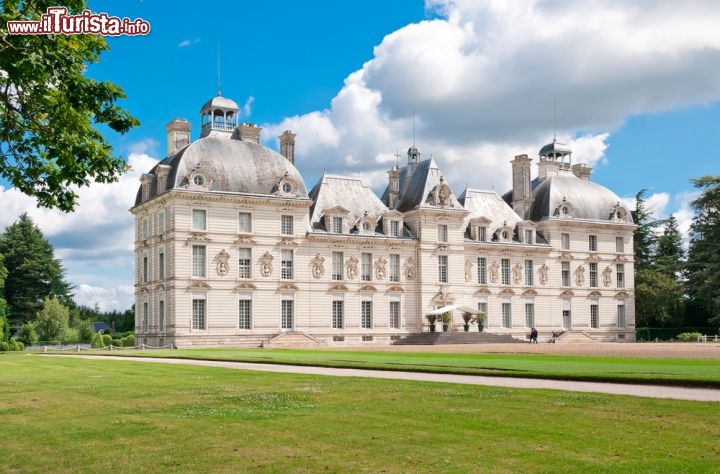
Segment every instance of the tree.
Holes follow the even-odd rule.
[[[0,341],[7,341],[9,338],[9,323],[7,317],[7,304],[4,298],[4,288],[8,272],[4,265],[4,257],[0,252]]]
[[[651,210],[646,209],[645,200],[646,189],[642,189],[635,195],[636,203],[636,208],[632,213],[633,219],[637,227],[634,233],[634,241],[635,269],[636,273],[644,269],[649,268],[652,264],[652,259],[657,239],[655,234],[655,230],[662,222],[651,218]]]
[[[657,249],[655,257],[655,265],[659,271],[679,281],[679,278],[684,266],[684,250],[682,246],[682,237],[678,228],[677,220],[671,215],[664,223],[663,234],[657,238]]]
[[[687,291],[692,303],[692,308],[700,314],[694,315],[693,319],[700,318],[716,325],[720,325],[720,176],[704,176],[692,181],[693,185],[701,191],[699,197],[691,203],[696,214],[690,229],[690,243],[687,264]]]
[[[682,317],[683,299],[682,287],[675,278],[653,268],[647,268],[637,272],[635,289],[636,301],[636,327],[665,327],[679,323]]]
[[[109,49],[103,36],[88,34],[58,35],[14,35],[4,34],[0,43],[0,175],[25,194],[36,197],[39,205],[69,211],[74,208],[77,198],[72,186],[87,186],[92,182],[114,182],[127,166],[123,159],[115,155],[96,125],[104,125],[122,134],[140,123],[115,103],[125,97],[122,88],[110,82],[93,80],[84,76],[88,64],[98,63],[101,51]],[[38,21],[49,7],[56,6],[57,2],[49,0],[3,1],[0,17],[2,28],[11,20]],[[69,14],[78,14],[89,8],[86,0],[70,0],[62,2]]]
[[[27,346],[31,346],[35,344],[38,340],[38,336],[35,324],[36,323],[30,322],[24,324],[20,327],[19,334],[19,339]]]
[[[37,315],[35,323],[39,339],[45,341],[51,341],[60,339],[68,328],[68,322],[69,312],[68,308],[61,303],[58,299],[49,297],[44,300],[43,309]]]
[[[69,303],[71,287],[64,279],[64,270],[58,260],[54,258],[53,246],[43,237],[41,232],[27,215],[23,213],[15,223],[8,227],[0,237],[0,253],[4,256],[6,268],[8,269],[7,278],[5,282],[4,295],[8,305],[9,320],[17,326],[33,320],[45,297],[50,296],[61,298],[65,303]]]

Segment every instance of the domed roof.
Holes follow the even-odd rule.
[[[583,219],[599,221],[610,221],[622,223],[633,223],[630,213],[625,207],[618,196],[607,188],[593,182],[579,178],[571,174],[551,176],[542,181],[536,179],[533,183],[533,203],[528,218],[534,221],[538,221],[549,218],[564,218]]]
[[[201,109],[201,111],[211,108],[231,109],[238,110],[239,108],[237,104],[232,100],[218,95],[205,103]]]
[[[539,153],[539,156],[549,156],[553,157],[557,155],[566,155],[572,153],[571,149],[568,145],[558,142],[554,138],[553,142],[542,147]]]
[[[175,188],[215,192],[244,193],[266,195],[280,195],[288,197],[307,198],[307,191],[301,175],[292,163],[279,153],[253,142],[218,136],[209,136],[195,141],[162,161],[151,170],[150,174],[157,175],[158,167],[164,165],[169,167],[165,187],[151,193],[151,197]],[[141,203],[142,194],[140,189],[137,196],[136,205]],[[154,188],[156,189],[157,178],[155,178]]]

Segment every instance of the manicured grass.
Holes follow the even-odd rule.
[[[631,358],[545,354],[468,354],[340,351],[326,350],[210,349],[184,349],[179,350],[125,351],[113,351],[111,355],[138,355],[150,357],[166,357],[308,365],[332,367],[350,367],[385,370],[403,370],[431,372],[543,378],[570,380],[607,381],[691,386],[720,387],[720,360]],[[102,352],[97,354],[106,355],[111,353]]]
[[[199,367],[46,357],[24,354],[0,354],[0,416],[0,456],[3,472],[390,472],[714,472],[720,455],[720,406],[716,403],[667,400],[545,390],[527,390],[419,382],[281,374]]]

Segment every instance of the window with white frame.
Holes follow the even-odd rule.
[[[626,318],[625,307],[624,302],[618,302],[617,307],[617,327],[620,328],[625,328],[626,326]]]
[[[192,230],[206,231],[207,227],[207,215],[206,210],[198,209],[192,209]]]
[[[252,218],[251,213],[245,212],[238,212],[238,232],[243,233],[252,233]]]
[[[372,281],[372,253],[361,253],[361,281]]]
[[[281,328],[286,330],[293,329],[294,325],[294,302],[292,294],[283,294],[281,302]]]
[[[501,305],[502,317],[502,328],[512,328],[511,303],[507,302],[503,302]]]
[[[342,233],[342,217],[332,217],[332,233],[338,233],[336,234]]]
[[[595,235],[589,235],[588,238],[588,250],[593,252],[598,250],[597,249],[597,236]]]
[[[293,273],[293,250],[282,250],[281,257],[281,279],[289,280],[294,278]]]
[[[294,233],[293,216],[291,215],[281,215],[281,234],[286,235],[291,235]]]
[[[248,330],[252,329],[252,300],[250,294],[246,295],[240,295],[238,306],[238,328],[242,330]]]
[[[372,329],[373,321],[373,304],[372,300],[365,300],[361,302],[361,329]]]
[[[165,216],[165,212],[163,211],[159,211],[157,217],[157,233],[161,235],[165,232],[166,227]]]
[[[569,250],[570,248],[570,234],[568,233],[561,233],[561,249],[565,250]]]
[[[625,275],[624,268],[624,264],[616,264],[616,284],[617,288],[623,288],[625,287],[624,276]]]
[[[192,294],[192,330],[207,330],[207,321],[206,294],[197,292]]]
[[[400,256],[397,254],[389,254],[389,282],[400,282]]]
[[[484,256],[477,259],[478,283],[481,284],[487,284],[487,260]]]
[[[589,265],[589,286],[592,287],[597,287],[598,285],[598,264],[595,262],[590,262]]]
[[[623,237],[616,237],[616,252],[620,253],[624,253],[624,241]]]
[[[440,242],[447,242],[448,240],[448,226],[445,224],[441,224],[437,226],[437,240]]]
[[[332,301],[332,329],[344,329],[344,300],[337,299]]]
[[[590,307],[590,324],[591,328],[598,328],[599,326],[599,306],[597,301],[592,301]]]
[[[504,285],[509,285],[510,283],[510,259],[501,259],[501,283]]]
[[[524,270],[525,282],[525,286],[530,286],[534,285],[534,264],[533,260],[525,260]]]
[[[534,239],[533,238],[534,231],[530,229],[526,229],[525,232],[525,243],[528,244],[533,244]]]
[[[165,254],[164,249],[160,249],[158,255],[158,279],[164,279],[165,277]]]
[[[192,245],[192,277],[206,277],[206,246],[202,245]]]
[[[486,242],[487,238],[487,228],[484,226],[478,226],[477,229],[477,241],[484,242]]]
[[[401,325],[400,306],[400,300],[392,300],[389,302],[390,306],[390,321],[389,319],[390,328],[395,329],[400,329]]]
[[[390,236],[397,237],[400,235],[400,230],[399,221],[395,220],[391,220],[390,223]]]
[[[251,278],[251,248],[238,248],[238,278]]]
[[[441,283],[448,283],[448,255],[439,255],[438,258],[438,281]]]
[[[332,252],[332,270],[331,279],[334,280],[339,281],[343,280],[344,264],[344,256],[343,252]]]
[[[158,327],[160,332],[165,332],[166,328],[165,319],[165,301],[163,300],[159,300],[158,303]]]
[[[534,302],[525,302],[525,327],[531,328],[535,326],[535,319]]]
[[[561,283],[563,287],[569,287],[570,285],[570,262],[564,261],[562,262],[561,263]]]

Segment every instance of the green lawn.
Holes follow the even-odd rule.
[[[11,353],[0,355],[0,456],[3,472],[351,472],[374,472],[717,472],[720,455],[720,404],[541,390],[526,390],[433,383],[279,374],[201,367],[161,365],[119,361],[58,358]]]
[[[720,387],[720,360],[667,359],[535,354],[464,354],[389,352],[373,352],[321,350],[215,349],[182,349],[184,350],[113,351],[111,355],[140,355],[150,357],[166,357],[310,365],[390,370],[404,370],[430,372],[546,378],[573,380],[635,382],[692,386]],[[94,354],[110,354],[108,351]]]

